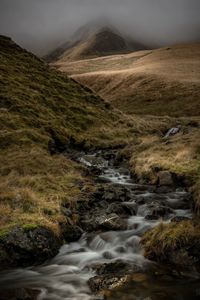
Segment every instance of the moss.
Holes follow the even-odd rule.
[[[0,229],[0,241],[6,238],[6,237],[9,233],[9,230],[7,229]]]
[[[25,224],[21,227],[26,231],[32,231],[38,228],[39,226],[36,224]]]

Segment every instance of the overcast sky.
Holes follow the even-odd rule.
[[[81,26],[88,22],[101,18],[107,18],[117,29],[130,35],[136,40],[148,45],[157,45],[159,46],[183,42],[200,41],[200,0],[0,0],[0,33],[11,36],[17,42],[21,45],[37,54],[44,54],[61,43],[66,42],[70,35],[74,32]]]

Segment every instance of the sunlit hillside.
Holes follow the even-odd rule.
[[[116,55],[88,60],[83,60],[75,62],[59,61],[54,64],[58,69],[66,73],[84,85],[89,87],[99,95],[111,103],[116,107],[126,112],[131,113],[159,115],[181,116],[188,115],[200,115],[200,101],[199,97],[200,91],[200,44],[186,44],[149,51],[141,51],[125,55]]]

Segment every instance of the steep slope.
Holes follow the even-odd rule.
[[[50,152],[63,151],[72,140],[87,147],[93,146],[104,147],[123,143],[132,136],[128,131],[123,116],[107,108],[106,103],[96,96],[59,72],[52,70],[38,58],[17,46],[13,41],[6,37],[0,36],[0,68],[1,72],[0,81],[0,174],[0,210],[3,217],[0,222],[0,228],[6,228],[18,224],[28,224],[33,223],[47,226],[58,232],[60,223],[66,221],[62,213],[62,204],[80,197],[80,182],[84,180],[81,175],[81,169],[73,162],[57,154],[52,156]],[[116,126],[121,118],[121,123],[116,131]]]
[[[101,56],[114,54],[121,53],[128,53],[128,52],[140,50],[145,48],[144,46],[127,38],[122,37],[119,33],[112,29],[106,27],[100,29],[93,33],[90,33],[93,31],[80,31],[80,33],[75,35],[70,41],[64,44],[45,57],[45,60],[49,62],[56,61],[72,61]]]
[[[199,97],[200,89],[200,44],[190,44],[188,45],[181,45],[149,51],[141,51],[125,55],[119,55],[69,63],[65,62],[59,62],[54,64],[58,69],[70,75],[77,80],[97,93],[116,107],[126,112],[141,114],[166,115],[177,116],[200,115],[200,101]]]

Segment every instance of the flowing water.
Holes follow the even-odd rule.
[[[35,289],[40,291],[37,300],[78,300],[101,299],[101,297],[92,295],[87,283],[88,279],[95,276],[93,265],[113,262],[119,259],[135,265],[139,271],[148,269],[153,263],[144,258],[140,243],[140,236],[147,230],[161,222],[157,220],[145,220],[148,209],[147,204],[141,204],[137,210],[137,214],[132,216],[127,220],[128,224],[128,229],[124,231],[110,231],[97,234],[91,238],[91,234],[84,233],[79,241],[62,246],[59,253],[56,257],[40,266],[14,270],[0,274],[0,283],[1,289],[9,289],[13,288],[17,289],[24,288]],[[154,299],[158,300],[165,299],[184,300],[195,299],[200,299],[200,295],[198,287],[199,283],[191,283],[191,285],[186,285],[181,283],[164,281],[159,282],[158,280],[148,276],[143,280],[139,281],[138,285],[129,285],[125,288],[107,297],[110,299],[127,299],[147,300]],[[135,189],[136,196],[151,199],[156,195],[145,186],[139,186],[140,193],[138,190],[138,185],[134,183],[130,176],[127,172],[123,172],[119,169],[115,169],[105,161],[103,174],[101,174],[99,179],[118,184],[128,186],[134,191]],[[176,204],[183,199],[187,192],[183,190],[180,190],[166,194],[159,194],[160,198],[170,203]],[[191,210],[178,209],[174,209],[172,214],[167,217],[164,221],[168,223],[173,216],[183,216],[192,217]],[[89,166],[94,164],[84,158],[80,160]],[[167,294],[168,299],[164,297],[164,290]],[[128,204],[134,206],[134,200]],[[188,292],[190,296],[188,299]]]

